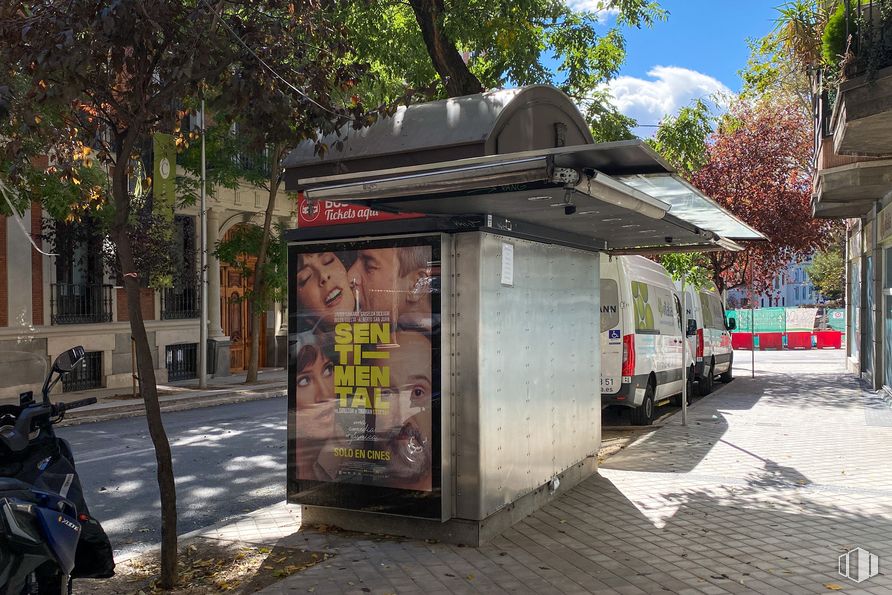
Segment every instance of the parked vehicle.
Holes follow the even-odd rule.
[[[19,391],[19,405],[0,405],[0,595],[71,593],[71,579],[80,577],[103,578],[113,576],[114,564],[111,546],[99,522],[92,518],[84,500],[70,445],[55,435],[53,428],[69,410],[97,402],[95,398],[66,403],[50,403],[49,393],[62,376],[72,371],[84,356],[83,347],[76,347],[61,354],[43,381],[41,402],[35,402],[33,390],[24,390],[35,381],[38,387],[46,364],[41,356],[20,352],[0,352],[0,367],[4,372],[0,388]]]
[[[632,408],[632,422],[637,425],[650,425],[654,419],[656,406],[676,395],[673,400],[679,404],[683,385],[682,361],[683,341],[681,307],[678,293],[670,276],[660,264],[639,256],[604,256],[600,263],[601,303],[600,329],[601,361],[601,389],[602,407],[617,405]],[[687,352],[688,394],[693,390],[693,354]],[[688,321],[688,329],[694,333],[694,321]]]
[[[690,343],[695,355],[695,377],[697,385],[697,393],[702,396],[710,394],[713,390],[715,377],[720,376],[721,381],[726,383],[732,381],[733,351],[729,323],[725,317],[721,299],[717,291],[706,289],[697,290],[690,286],[685,286],[686,297],[687,317],[696,321],[696,335]],[[681,291],[680,282],[676,282],[676,288]]]

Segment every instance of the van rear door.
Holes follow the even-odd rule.
[[[620,390],[622,378],[622,331],[620,309],[619,288],[616,280],[603,277],[600,281],[600,336],[601,358],[601,394],[615,394]]]

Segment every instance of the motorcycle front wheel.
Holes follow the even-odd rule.
[[[69,577],[61,573],[55,565],[45,564],[32,574],[30,588],[26,589],[25,593],[36,595],[71,595],[72,591],[72,584]]]

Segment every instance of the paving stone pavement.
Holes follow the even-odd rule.
[[[655,593],[702,594],[737,593],[826,593],[833,590],[880,595],[892,593],[892,577],[881,572],[892,559],[892,425],[886,424],[889,406],[876,395],[862,391],[855,379],[844,372],[841,352],[757,352],[755,379],[750,379],[749,352],[737,352],[736,379],[689,408],[689,425],[682,427],[680,415],[608,459],[598,473],[479,549],[364,535],[300,530],[279,543],[332,554],[332,558],[266,589],[263,593]],[[858,584],[838,574],[838,556],[858,546],[879,556],[881,574]]]

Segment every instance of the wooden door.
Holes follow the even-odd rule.
[[[248,288],[253,286],[253,275],[245,277],[238,268],[225,265],[221,263],[221,303],[222,325],[225,334],[230,337],[230,369],[234,372],[246,370],[248,363],[251,337],[253,330],[252,320],[250,314],[250,304],[244,297]],[[259,366],[263,367],[265,363],[265,324],[259,329],[260,335]],[[245,261],[249,269],[253,269],[256,262],[256,257],[246,256]],[[226,234],[227,240],[232,230]]]

